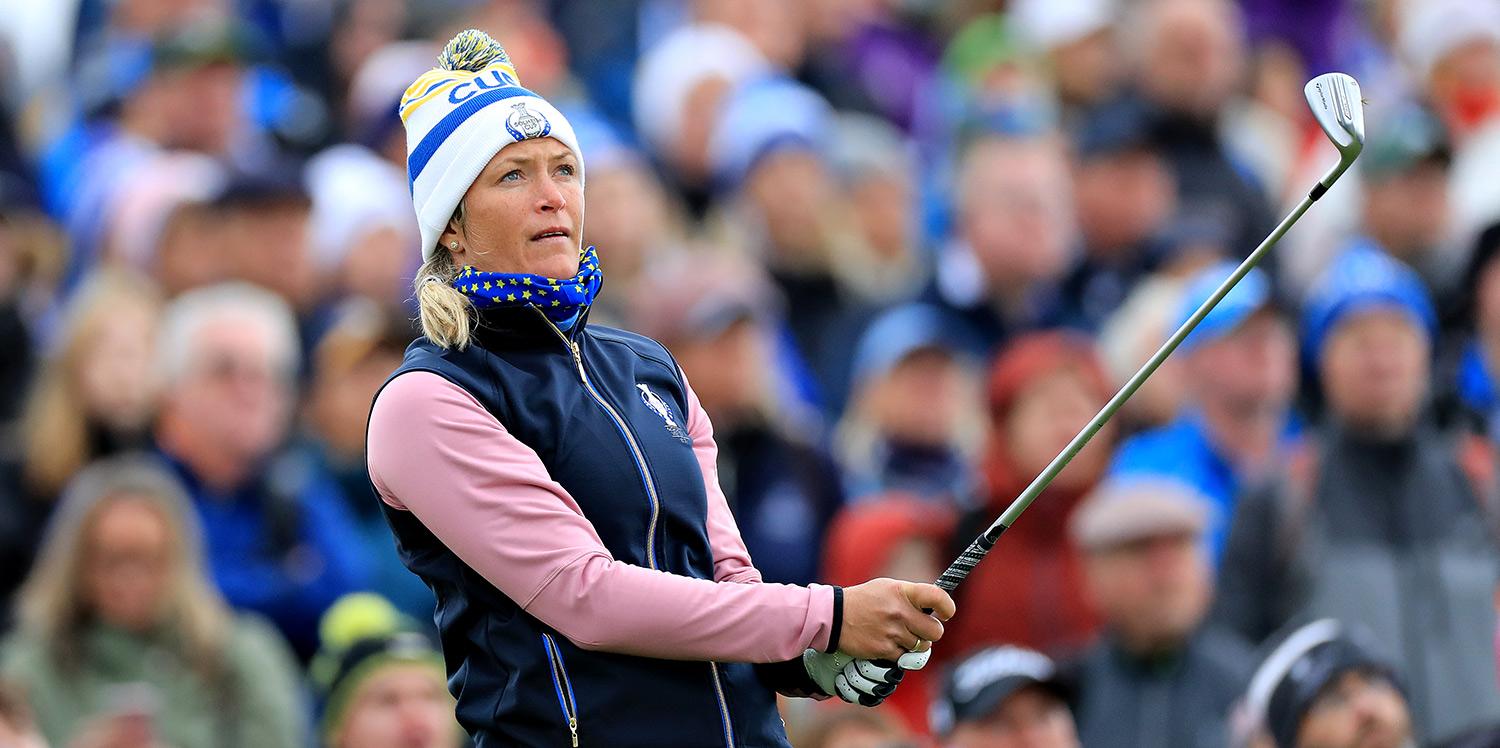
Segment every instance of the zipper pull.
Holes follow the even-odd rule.
[[[581,353],[579,345],[575,340],[570,340],[569,343],[575,361],[581,366]]]
[[[577,729],[577,721],[576,717],[569,717],[569,727],[571,734],[573,748],[578,748],[579,744]]]

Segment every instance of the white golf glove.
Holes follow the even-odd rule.
[[[854,658],[841,652],[827,653],[808,648],[803,655],[803,664],[810,678],[826,693],[857,705],[872,707],[881,703],[893,692],[908,670],[921,670],[930,658],[931,646],[921,652],[908,652],[893,663],[888,660],[873,660]]]

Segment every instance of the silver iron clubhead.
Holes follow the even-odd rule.
[[[1321,128],[1340,153],[1340,162],[1320,183],[1325,191],[1353,163],[1362,150],[1365,139],[1363,104],[1359,85],[1355,79],[1346,74],[1334,72],[1321,75],[1306,83],[1304,92],[1312,112]]]

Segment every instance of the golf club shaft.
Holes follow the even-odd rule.
[[[1168,339],[1026,488],[988,529],[974,540],[937,580],[936,585],[951,593],[987,554],[1004,531],[1009,528],[1103,426],[1142,385],[1224,297],[1265,255],[1327,189],[1326,180],[1314,187],[1313,191],[1299,203],[1214,292]]]

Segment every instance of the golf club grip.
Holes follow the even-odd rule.
[[[935,584],[946,592],[952,593],[994,546],[995,542],[986,535],[980,535],[959,555],[941,575]]]

